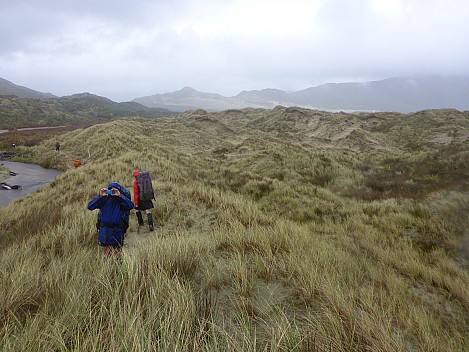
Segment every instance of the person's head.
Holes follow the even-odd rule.
[[[140,172],[140,170],[134,170],[133,174],[135,178],[137,178]]]
[[[108,190],[111,190],[116,189],[120,191],[118,192],[122,192],[122,188],[120,184],[116,182],[112,182],[107,186]]]

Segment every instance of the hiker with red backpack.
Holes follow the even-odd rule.
[[[134,198],[136,213],[137,218],[139,227],[144,226],[144,222],[142,214],[142,210],[146,212],[150,231],[154,231],[153,219],[151,211],[154,207],[152,200],[154,197],[154,193],[151,178],[148,171],[135,170],[133,174],[135,178],[133,185],[134,191]]]
[[[129,216],[130,210],[134,208],[134,205],[130,199],[130,192],[123,187],[119,183],[113,182],[106,187],[100,190],[99,195],[93,198],[88,204],[87,208],[90,210],[100,209],[96,226],[98,231],[98,244],[103,247],[103,253],[105,258],[110,257],[114,249],[119,256],[124,244],[125,233],[129,225]]]

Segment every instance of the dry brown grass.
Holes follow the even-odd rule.
[[[42,141],[53,138],[59,139],[61,135],[69,131],[72,131],[79,128],[83,128],[90,125],[82,125],[78,126],[74,125],[72,126],[67,126],[56,128],[43,128],[35,130],[13,130],[6,133],[0,134],[0,150],[14,150],[12,146],[15,143],[17,147],[22,146],[30,147],[38,145]]]

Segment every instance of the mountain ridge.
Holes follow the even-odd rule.
[[[273,88],[267,88],[259,90],[244,90],[234,96],[226,97],[217,93],[203,92],[187,86],[177,91],[134,98],[129,103],[137,103],[149,108],[159,108],[177,112],[200,109],[213,112],[231,109],[256,108],[265,108],[270,109],[280,105],[288,107],[293,106],[329,111],[387,111],[405,113],[410,113],[423,110],[453,108],[461,111],[469,110],[469,76],[421,76],[419,77],[397,77],[365,82],[328,83],[291,92]],[[13,96],[36,99],[52,99],[57,97],[49,93],[43,93],[24,87],[18,86],[7,80],[0,78],[0,96]]]

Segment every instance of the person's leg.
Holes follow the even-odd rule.
[[[144,222],[141,211],[136,211],[136,215],[138,220],[138,224],[139,226],[143,226],[144,224]]]
[[[103,255],[105,259],[107,259],[111,257],[112,253],[112,247],[110,246],[102,246],[103,250]]]
[[[153,231],[154,229],[153,223],[153,219],[151,211],[151,209],[148,209],[146,210],[148,221],[150,231]]]
[[[112,247],[113,249],[113,254],[116,260],[120,262],[121,260],[122,262],[122,254],[123,242],[122,244],[116,245]]]

